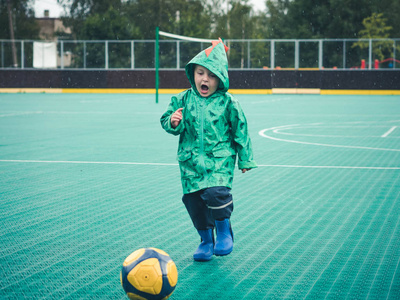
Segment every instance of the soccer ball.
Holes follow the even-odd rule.
[[[152,300],[167,299],[173,292],[176,286],[178,278],[178,272],[175,264],[168,254],[161,250],[154,248],[142,248],[130,254],[124,261],[120,275],[121,283],[124,290],[130,299],[141,300],[147,299]]]

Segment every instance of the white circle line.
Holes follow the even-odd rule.
[[[287,125],[270,128],[264,129],[259,131],[259,135],[266,138],[278,141],[280,141],[292,143],[303,144],[328,147],[344,148],[359,149],[372,150],[387,151],[400,152],[400,149],[396,149],[376,148],[372,147],[354,146],[339,145],[331,144],[314,143],[301,141],[298,141],[283,139],[278,138],[267,135],[265,132],[270,131],[274,131],[282,129],[291,129],[296,126],[301,126],[297,124],[295,125]]]

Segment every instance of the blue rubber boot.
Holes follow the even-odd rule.
[[[214,249],[214,254],[218,256],[222,256],[227,255],[231,253],[233,249],[233,234],[230,223],[229,219],[226,219],[222,221],[215,220],[216,228],[216,235],[217,233],[216,241]]]
[[[202,240],[201,244],[199,246],[195,252],[194,251],[193,257],[195,261],[207,261],[211,260],[214,253],[214,240],[213,231],[212,229],[209,229],[205,230],[198,230],[198,232]]]

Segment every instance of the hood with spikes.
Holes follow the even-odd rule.
[[[202,51],[193,58],[186,66],[186,74],[188,78],[193,89],[196,91],[196,88],[194,80],[194,70],[196,65],[200,65],[206,68],[216,75],[220,80],[219,86],[217,92],[220,91],[223,93],[227,92],[229,88],[228,63],[226,53],[229,49],[223,43],[221,39],[217,41],[212,41],[212,46]]]

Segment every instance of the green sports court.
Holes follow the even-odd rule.
[[[1,219],[0,242],[0,299],[127,299],[120,283],[119,273],[124,259],[138,248],[153,247],[166,251],[175,262],[179,273],[178,284],[170,299],[400,299],[400,96],[360,95],[236,95],[246,113],[258,168],[242,175],[237,169],[232,192],[235,206],[232,219],[235,242],[232,254],[203,263],[193,261],[192,255],[200,240],[181,201],[182,191],[176,157],[178,138],[168,134],[161,128],[159,120],[172,95],[162,94],[157,105],[152,94],[19,94],[0,94],[0,211]]]

